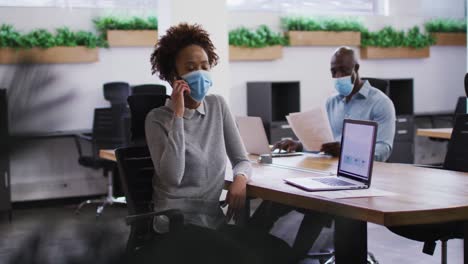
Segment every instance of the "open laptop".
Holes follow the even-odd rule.
[[[337,176],[297,178],[288,178],[283,180],[287,183],[309,191],[341,190],[352,189],[365,189],[370,187],[377,130],[378,126],[376,122],[368,121],[345,119],[343,125],[340,156],[337,171]]]
[[[302,155],[302,152],[294,152],[290,153],[277,151],[272,152],[269,146],[268,141],[261,118],[259,117],[254,117],[244,116],[242,117],[236,117],[236,121],[240,135],[248,153],[258,155],[266,154],[270,154],[274,157],[281,157]]]

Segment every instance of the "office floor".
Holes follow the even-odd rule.
[[[40,256],[55,260],[49,263],[59,263],[66,257],[83,254],[86,249],[84,242],[91,236],[105,242],[105,250],[119,250],[124,248],[129,230],[123,220],[127,209],[123,207],[110,207],[105,209],[103,216],[99,219],[95,219],[95,206],[87,206],[80,215],[74,215],[74,204],[69,202],[65,205],[58,203],[47,205],[21,205],[14,211],[12,223],[8,223],[2,214],[0,225],[0,263],[12,263],[11,258],[31,254],[31,249],[38,241],[39,252],[48,252],[47,256]],[[369,251],[373,252],[381,264],[394,263],[402,263],[423,264],[440,263],[440,245],[438,245],[434,257],[421,253],[422,243],[408,240],[395,235],[382,226],[368,224]],[[275,226],[273,233],[288,241],[292,240],[302,216],[296,213],[291,213]],[[463,240],[450,240],[448,247],[449,264],[463,263]],[[32,234],[37,234],[40,240],[31,240]],[[330,242],[323,238],[319,243],[326,244]],[[302,263],[319,263],[309,260]],[[25,247],[29,249],[25,252]]]

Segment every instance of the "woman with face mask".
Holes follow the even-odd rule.
[[[178,209],[183,212],[185,224],[221,231],[222,234],[228,234],[227,230],[231,230],[227,223],[230,219],[238,220],[245,204],[246,194],[246,184],[251,174],[251,166],[233,118],[226,102],[221,96],[208,93],[212,86],[225,84],[217,84],[212,81],[210,71],[217,64],[218,58],[207,32],[197,25],[180,24],[170,28],[159,41],[151,57],[152,73],[158,73],[160,78],[170,83],[173,89],[171,96],[163,107],[152,110],[146,117],[145,128],[147,141],[155,169],[153,184],[154,192],[154,208],[155,212],[171,209]],[[231,162],[234,177],[225,200],[229,208],[225,216],[219,202],[221,192],[224,186],[226,165],[226,154]],[[158,216],[154,221],[154,227],[157,232],[163,233],[168,231],[168,220]]]
[[[176,208],[183,211],[186,223],[216,229],[232,218],[236,219],[245,203],[247,180],[251,173],[251,166],[227,104],[220,95],[206,95],[213,84],[210,74],[211,68],[216,65],[218,58],[207,32],[197,25],[181,24],[170,28],[160,40],[151,57],[153,74],[158,72],[160,78],[172,84],[173,91],[171,97],[163,107],[153,110],[147,115],[145,125],[147,140],[153,162],[155,166],[154,191],[155,210],[159,211]],[[219,205],[219,198],[223,188],[226,165],[226,153],[232,163],[234,180],[228,191],[226,202],[229,208],[226,218]],[[156,230],[163,232],[167,229],[167,222],[162,218],[155,221]]]

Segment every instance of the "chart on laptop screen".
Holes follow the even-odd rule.
[[[342,144],[342,151],[341,156],[340,171],[347,172],[364,179],[368,178],[370,162],[373,157],[372,150],[374,127],[360,124],[346,123],[345,126]]]

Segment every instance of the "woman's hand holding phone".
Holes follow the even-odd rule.
[[[176,116],[179,117],[183,117],[184,113],[185,104],[184,99],[184,95],[186,94],[190,94],[190,89],[187,83],[183,80],[177,80],[173,82],[172,86],[173,90],[171,95],[171,99],[173,104],[173,110]]]

